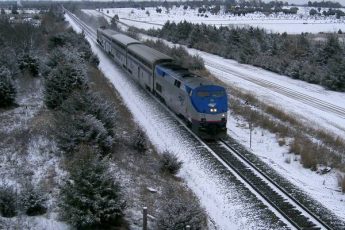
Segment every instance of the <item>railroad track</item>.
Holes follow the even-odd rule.
[[[332,228],[298,201],[263,172],[259,169],[249,160],[231,146],[227,139],[223,139],[213,143],[207,143],[208,147],[211,149],[246,182],[286,219],[297,229],[332,229]]]
[[[269,81],[267,80],[255,78],[248,76],[242,74],[234,70],[230,69],[225,66],[209,60],[205,59],[205,65],[219,71],[236,76],[237,77],[253,83],[261,86],[288,97],[301,102],[308,105],[323,111],[332,113],[337,115],[342,118],[345,118],[345,108],[343,108],[333,104],[308,95],[303,93],[301,93],[291,89]]]
[[[231,142],[227,138],[214,142],[204,142],[187,128],[183,121],[176,116],[169,110],[168,110],[200,143],[203,146],[226,168],[234,174],[241,178],[245,185],[255,192],[256,195],[267,202],[269,208],[279,213],[282,219],[289,223],[293,227],[297,229],[336,229],[345,228],[344,223],[332,223],[325,221],[319,213],[317,214],[311,211],[299,201],[289,194],[285,189],[280,186],[253,163],[241,153],[231,146]],[[86,34],[96,43],[96,31],[88,26],[77,17],[66,10],[66,12],[74,21],[77,25],[81,27]]]

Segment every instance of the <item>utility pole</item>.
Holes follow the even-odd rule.
[[[147,207],[143,207],[143,229],[142,227],[143,230],[147,230]]]
[[[252,147],[252,122],[250,119],[249,123],[250,135],[250,150]]]

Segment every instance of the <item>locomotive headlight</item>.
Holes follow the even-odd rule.
[[[217,109],[215,108],[210,108],[210,112],[217,112]]]
[[[225,117],[225,114],[222,114],[222,117]]]

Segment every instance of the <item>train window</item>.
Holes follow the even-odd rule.
[[[198,93],[197,91],[197,96],[200,97],[209,97],[210,95],[211,94],[207,91],[199,91]]]
[[[156,90],[161,93],[162,91],[162,86],[160,84],[156,83]]]
[[[174,85],[179,88],[181,84],[181,82],[177,80],[175,80]]]

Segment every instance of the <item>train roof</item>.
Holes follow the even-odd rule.
[[[117,34],[119,33],[115,31],[110,29],[103,29],[99,28],[98,31],[99,31],[105,35],[106,35],[110,40],[112,36],[116,34]]]
[[[184,84],[193,89],[197,88],[201,86],[210,85],[214,85],[214,83],[199,76],[195,75],[195,77],[186,79],[184,82]]]
[[[203,85],[214,85],[212,82],[206,79],[192,73],[187,69],[180,66],[176,64],[170,63],[166,63],[168,64],[163,64],[158,66],[171,76],[176,79],[179,80],[189,87],[193,89]]]
[[[163,61],[172,61],[173,59],[169,56],[160,52],[145,45],[141,44],[132,44],[128,46],[128,51],[133,55],[140,60],[141,60],[146,64],[152,66],[158,62]]]
[[[141,42],[126,35],[122,34],[118,34],[120,33],[116,34],[112,36],[113,40],[114,40],[119,43],[123,45],[124,46],[129,46],[127,45],[132,44],[136,43],[140,44]]]

